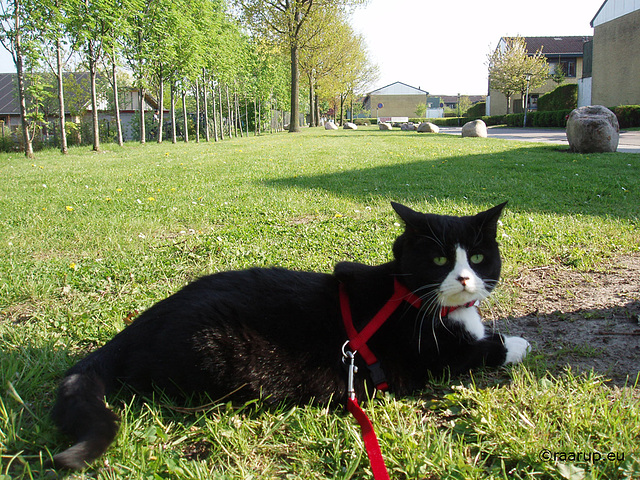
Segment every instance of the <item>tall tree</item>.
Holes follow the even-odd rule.
[[[133,74],[139,94],[139,107],[140,143],[146,143],[145,108],[146,89],[150,82],[150,57],[149,50],[153,48],[152,43],[148,41],[150,34],[149,29],[151,16],[150,11],[153,5],[153,0],[126,0],[127,5],[125,9],[126,21],[122,40],[124,53],[127,63]]]
[[[62,154],[67,154],[68,150],[66,134],[66,128],[64,86],[64,79],[63,74],[66,52],[65,44],[66,30],[65,0],[39,0],[39,5],[37,21],[38,34],[42,41],[44,50],[43,58],[56,78],[58,107],[59,114],[60,148]]]
[[[0,2],[0,42],[11,55],[17,72],[17,86],[23,138],[25,146],[25,154],[29,159],[34,156],[32,138],[29,129],[30,122],[28,116],[26,98],[25,62],[33,61],[37,56],[37,44],[33,36],[35,30],[31,24],[30,19],[34,18],[35,6],[30,0],[11,0],[7,2]]]
[[[69,30],[75,44],[82,52],[89,71],[91,99],[93,151],[100,151],[100,139],[97,84],[98,65],[104,53],[104,45],[108,36],[112,34],[111,24],[113,23],[114,10],[112,4],[107,0],[71,0],[67,13],[69,20]]]
[[[318,28],[313,28],[314,19],[327,10],[338,9],[343,9],[351,5],[364,4],[367,0],[240,0],[240,5],[246,22],[249,27],[262,33],[267,37],[275,40],[287,46],[290,56],[290,110],[291,118],[289,126],[289,132],[300,132],[299,115],[299,97],[300,91],[299,76],[299,57],[301,49],[304,48],[310,37],[310,32],[316,32]]]
[[[488,55],[487,60],[491,88],[504,94],[507,100],[507,113],[510,113],[511,96],[518,92],[522,92],[523,97],[529,81],[529,88],[534,89],[545,83],[548,78],[549,70],[546,58],[540,49],[533,53],[528,52],[526,41],[522,36],[504,38],[496,50]]]

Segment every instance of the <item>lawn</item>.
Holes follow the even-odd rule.
[[[39,153],[34,161],[17,154],[0,154],[0,438],[0,478],[52,478],[44,463],[70,442],[56,431],[48,417],[58,381],[69,366],[118,332],[130,318],[200,275],[223,270],[272,265],[329,272],[337,261],[350,260],[373,264],[389,260],[392,241],[402,230],[388,203],[392,200],[432,213],[467,214],[509,200],[499,232],[504,260],[503,284],[494,295],[506,316],[517,290],[513,282],[521,269],[558,265],[584,272],[611,258],[640,252],[640,154],[571,154],[557,146],[401,132],[382,132],[367,128],[352,132],[313,130],[198,144],[105,145],[102,154],[76,147],[65,157],[53,151]],[[521,366],[433,383],[414,399],[381,398],[369,407],[392,478],[608,478],[640,477],[640,388],[615,388],[600,374],[546,374],[538,354]],[[242,406],[220,402],[184,413],[166,398],[141,399],[125,392],[109,401],[122,420],[119,439],[91,469],[69,478],[130,479],[188,478],[365,478],[369,468],[356,425],[344,412],[312,407],[268,407],[257,401]]]

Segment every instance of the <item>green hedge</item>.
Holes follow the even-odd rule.
[[[564,110],[569,109],[571,110],[577,107],[578,92],[578,88],[577,84],[565,84],[557,87],[552,91],[543,95],[538,99],[537,110],[539,112],[547,112]]]
[[[486,116],[472,116],[445,118],[409,118],[409,122],[418,123],[428,121],[439,126],[461,126],[470,121],[480,119],[484,121],[487,126],[504,125],[512,127],[523,127],[524,113],[517,114]],[[573,109],[570,108],[548,111],[544,111],[540,110],[527,113],[527,127],[559,127],[564,128],[566,125],[566,119]],[[626,105],[610,108],[617,116],[621,128],[640,127],[640,105]],[[369,118],[367,119],[355,119],[367,121],[374,126],[377,122],[375,118]]]
[[[467,117],[473,117],[475,118],[480,117],[485,115],[486,111],[486,102],[478,102],[470,107],[467,111],[465,115]]]
[[[620,128],[640,127],[640,105],[625,105],[623,106],[619,106],[611,109],[615,114],[618,119],[619,124]]]

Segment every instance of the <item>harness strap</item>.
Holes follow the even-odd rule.
[[[348,296],[345,286],[341,283],[339,287],[340,299],[340,304],[343,321],[349,341],[348,345],[351,350],[360,354],[367,364],[373,381],[379,390],[387,390],[389,387],[384,376],[381,366],[376,357],[367,345],[368,340],[373,336],[403,302],[406,301],[418,309],[421,305],[422,301],[406,287],[394,278],[394,292],[392,296],[365,327],[359,333],[354,327]]]
[[[394,293],[382,308],[359,333],[354,326],[346,287],[340,282],[339,287],[340,306],[344,325],[349,340],[343,346],[343,361],[349,359],[348,390],[347,409],[356,419],[361,429],[362,436],[373,473],[374,480],[386,480],[390,479],[373,426],[366,414],[358,404],[354,387],[354,376],[357,371],[355,364],[355,352],[360,353],[367,365],[373,382],[378,390],[386,390],[390,387],[387,383],[379,361],[367,345],[367,341],[372,337],[404,301],[409,303],[414,307],[419,309],[423,301],[394,277]],[[475,305],[474,301],[462,306],[442,307],[440,316],[443,318],[456,309]],[[347,345],[351,351],[344,351]]]

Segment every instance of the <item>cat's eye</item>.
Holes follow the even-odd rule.
[[[484,255],[482,254],[475,254],[470,257],[470,261],[474,264],[480,264],[484,259]]]
[[[447,262],[448,261],[446,257],[435,257],[433,260],[434,264],[438,266],[444,266]]]

